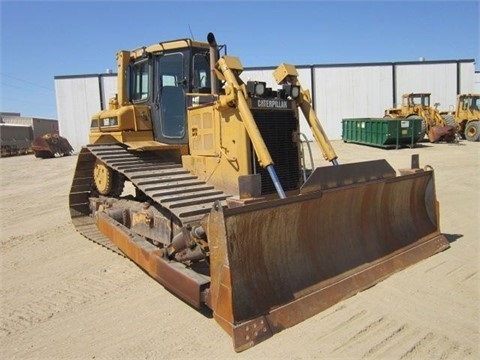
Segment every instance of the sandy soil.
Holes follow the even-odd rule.
[[[377,285],[352,297],[242,353],[235,354],[230,338],[214,321],[179,300],[150,278],[132,262],[85,239],[75,231],[70,222],[67,197],[77,156],[45,160],[36,159],[33,155],[0,159],[1,186],[0,201],[1,256],[0,277],[0,358],[5,359],[157,359],[161,358],[250,359],[276,358],[301,359],[480,359],[479,203],[480,143],[440,144],[425,144],[415,149],[386,150],[336,141],[334,145],[342,163],[373,159],[386,158],[396,169],[409,167],[411,154],[419,153],[421,166],[429,164],[435,169],[437,193],[440,204],[442,231],[451,243],[451,248],[390,277]]]

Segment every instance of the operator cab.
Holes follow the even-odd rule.
[[[411,94],[405,95],[403,100],[404,102],[404,106],[407,106],[411,107],[416,106],[429,107],[430,105],[430,95],[432,94],[426,93],[413,93]]]
[[[480,110],[480,96],[474,95],[464,95],[460,97],[460,101],[462,110],[465,110],[476,111]]]
[[[186,93],[210,93],[210,78],[209,51],[208,47],[201,47],[202,43],[196,43],[190,40],[178,40],[153,46],[157,51],[151,51],[148,47],[143,55],[130,61],[127,71],[127,95],[130,102],[134,105],[146,105],[150,107],[151,111],[154,139],[159,142],[170,144],[188,144],[186,115],[187,101]]]

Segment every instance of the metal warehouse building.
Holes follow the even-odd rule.
[[[0,115],[0,123],[23,126],[32,127],[32,139],[49,133],[58,134],[59,130],[59,125],[57,119],[51,119],[21,116],[20,113],[12,113],[2,112]]]
[[[329,138],[333,140],[342,138],[342,118],[369,117],[383,117],[385,109],[401,104],[401,98],[404,93],[420,92],[431,93],[431,103],[440,103],[439,109],[448,110],[455,105],[457,93],[480,93],[480,73],[476,73],[474,59],[402,62],[317,65],[303,65],[297,66],[300,81],[303,87],[311,92],[315,110]],[[55,76],[55,84],[58,119],[61,133],[69,140],[75,151],[79,151],[82,145],[88,144],[89,125],[91,116],[99,111],[108,107],[108,99],[116,94],[116,74],[89,74],[87,75]],[[241,76],[244,81],[251,80],[265,81],[269,87],[278,88],[272,75],[276,66],[246,68]],[[301,129],[309,139],[313,138],[304,118]]]

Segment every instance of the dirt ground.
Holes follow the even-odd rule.
[[[235,353],[229,336],[211,319],[182,302],[149,277],[132,262],[83,238],[71,225],[68,208],[68,195],[77,156],[40,160],[31,155],[0,159],[1,186],[0,201],[1,258],[0,275],[0,359],[162,359],[177,358],[226,359],[480,359],[480,298],[479,205],[480,143],[440,144],[425,143],[414,149],[388,150],[333,141],[341,163],[386,158],[395,169],[409,167],[411,154],[420,154],[420,166],[431,165],[435,170],[437,196],[440,203],[442,231],[451,243],[451,248],[392,276],[377,285],[354,296],[242,353]]]

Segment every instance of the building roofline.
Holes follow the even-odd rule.
[[[360,67],[383,66],[408,65],[417,65],[446,64],[469,63],[475,63],[475,59],[460,59],[456,60],[435,60],[413,61],[384,62],[377,62],[355,63],[341,63],[323,64],[301,65],[295,65],[297,69],[308,68],[313,68],[311,67],[320,68],[345,67]],[[278,66],[254,66],[252,67],[245,67],[244,70],[273,70]]]
[[[475,59],[458,59],[456,60],[439,60],[409,61],[387,62],[377,62],[355,63],[334,63],[330,64],[294,65],[298,69],[322,68],[345,67],[361,67],[384,66],[409,65],[420,65],[443,64],[475,63]],[[113,72],[114,73],[87,74],[63,75],[54,76],[55,81],[56,80],[82,78],[116,77],[117,73]],[[277,66],[254,66],[250,67],[244,67],[244,70],[273,70],[277,68]],[[480,71],[475,71],[475,73],[479,73]]]
[[[86,74],[66,75],[60,75],[54,76],[54,80],[68,79],[83,78],[89,78],[108,77],[116,77],[117,75],[117,73],[102,73],[100,74]]]

